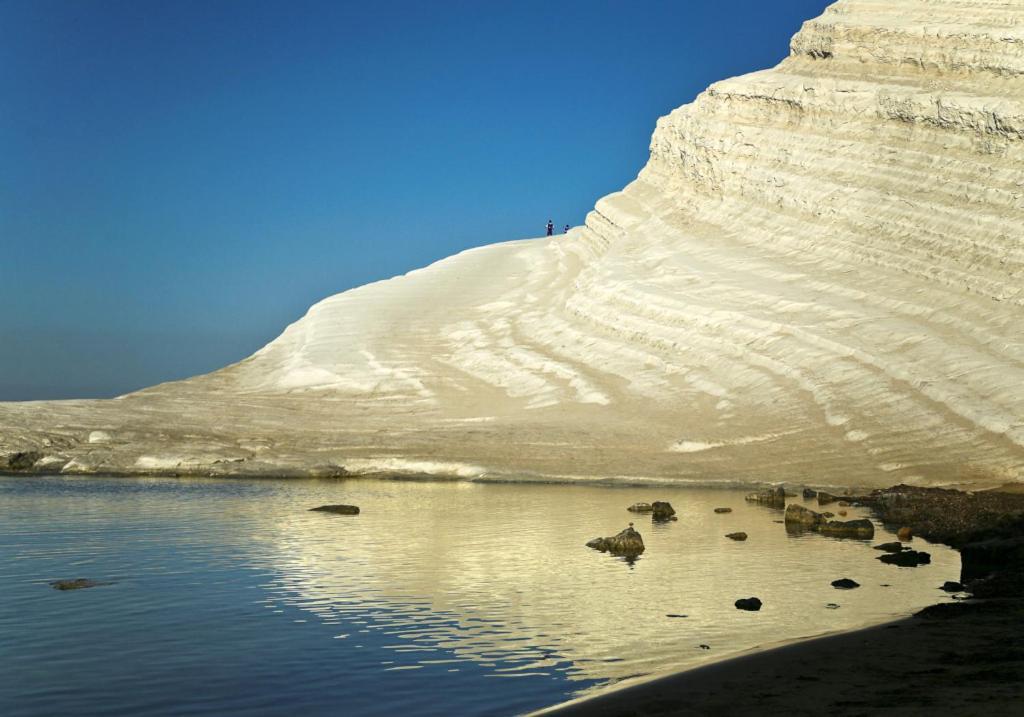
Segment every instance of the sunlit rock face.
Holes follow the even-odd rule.
[[[1017,0],[842,0],[803,27],[779,67],[721,82],[656,123],[649,163],[626,189],[600,200],[584,226],[560,237],[502,244],[469,251],[417,272],[329,297],[251,358],[208,376],[158,387],[112,401],[0,405],[0,451],[38,450],[68,471],[339,473],[381,470],[481,476],[618,477],[705,481],[805,481],[817,484],[880,485],[902,481],[986,485],[1024,479],[1024,3]],[[109,438],[89,443],[93,430]]]

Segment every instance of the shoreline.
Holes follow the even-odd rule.
[[[1016,599],[937,604],[907,618],[722,659],[717,662],[631,684],[545,708],[529,715],[567,717],[660,717],[669,715],[754,716],[770,714],[806,715],[943,714],[978,715],[1015,715],[1024,699],[1024,651],[1019,648],[1024,610]]]

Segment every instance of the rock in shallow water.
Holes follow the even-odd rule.
[[[602,538],[596,538],[586,543],[587,547],[614,555],[629,557],[635,557],[643,553],[645,548],[641,535],[631,525],[615,536]]]
[[[751,598],[738,599],[734,604],[737,609],[749,611],[759,611],[763,604],[761,600],[756,597],[749,597]]]
[[[715,514],[724,514],[732,512],[732,508],[726,507],[719,507],[714,509]]]
[[[844,537],[870,539],[874,537],[874,525],[869,519],[859,519],[850,521],[829,521],[819,526],[818,530],[821,534],[833,537]]]
[[[881,555],[877,559],[885,563],[905,567],[916,567],[920,565],[929,564],[931,561],[929,552],[909,550],[901,552]]]
[[[749,494],[745,497],[746,501],[777,508],[785,508],[786,497],[784,488],[779,487],[774,489],[769,489]]]
[[[747,541],[748,535],[744,532],[734,532],[727,534],[724,536],[735,541]]]
[[[890,553],[896,553],[911,549],[898,542],[889,542],[874,546],[874,549]]]
[[[784,520],[787,527],[792,527],[800,529],[813,530],[825,522],[824,516],[821,514],[797,504],[791,504],[787,506]]]
[[[360,511],[359,507],[352,505],[339,504],[335,505],[325,505],[310,509],[310,511],[315,511],[343,515],[358,515]]]
[[[957,592],[961,592],[964,590],[964,586],[961,583],[953,581],[947,581],[939,588],[943,591],[953,593]]]
[[[666,521],[674,519],[675,514],[676,512],[669,502],[661,501],[655,501],[652,505],[652,518],[656,521]]]
[[[82,578],[76,578],[78,579],[60,580],[49,582],[50,586],[57,590],[64,591],[84,589],[98,586],[105,584],[98,581]]]
[[[832,586],[837,589],[854,589],[860,587],[860,584],[853,580],[848,578],[843,578],[831,582]]]
[[[638,513],[648,513],[653,512],[654,508],[652,504],[643,502],[635,503],[627,508],[628,511]]]

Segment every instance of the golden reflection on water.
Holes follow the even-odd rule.
[[[567,679],[609,681],[683,667],[761,645],[881,622],[948,598],[936,587],[959,576],[959,555],[943,546],[927,546],[933,564],[910,570],[882,564],[872,545],[896,538],[878,527],[874,541],[838,540],[815,535],[787,536],[779,511],[745,503],[742,491],[683,488],[614,489],[576,485],[521,485],[363,481],[295,484],[276,500],[260,500],[256,516],[251,505],[240,505],[257,534],[270,539],[254,558],[277,576],[267,587],[275,601],[298,606],[337,628],[338,640],[359,647],[361,637],[377,630],[388,638],[381,669],[415,669],[424,665],[474,662],[503,677],[561,674]],[[634,565],[583,547],[589,538],[617,533],[633,520],[648,549]],[[670,500],[678,513],[678,521],[659,525],[624,510],[635,501]],[[304,508],[331,502],[357,503],[363,514],[351,517],[306,512]],[[765,604],[759,614],[738,611],[735,599],[757,595]],[[862,585],[852,592],[833,589],[831,580],[850,577]],[[746,542],[729,541],[724,534],[742,530],[750,536]],[[868,515],[850,507],[847,520]],[[718,506],[734,508],[732,514],[714,514]]]

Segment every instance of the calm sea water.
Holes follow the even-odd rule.
[[[914,570],[883,565],[870,545],[892,538],[881,529],[873,542],[786,536],[779,511],[744,503],[742,491],[393,481],[206,480],[44,477],[0,479],[0,714],[10,717],[59,715],[509,715],[529,711],[632,676],[685,667],[760,645],[878,622],[948,598],[936,586],[959,577],[959,555],[941,546],[927,546],[934,563]],[[633,520],[648,549],[633,565],[583,547],[588,538],[617,533]],[[633,501],[671,500],[679,521],[658,526],[625,510]],[[57,592],[47,581],[81,577],[111,582],[85,591]],[[309,512],[312,506],[344,502],[362,506],[357,518]],[[756,595],[766,603],[759,614],[737,611],[734,600]],[[829,582],[844,576],[863,584],[857,591],[838,591]],[[740,529],[751,537],[741,544],[723,536]],[[733,507],[732,514],[714,514],[716,506]]]

